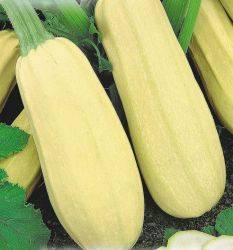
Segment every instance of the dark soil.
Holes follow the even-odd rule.
[[[174,218],[161,211],[155,204],[151,198],[146,188],[145,189],[145,205],[146,203],[145,220],[142,235],[138,241],[135,248],[140,249],[150,249],[161,246],[163,237],[164,229],[168,227],[174,227],[178,229],[200,229],[205,226],[210,225],[214,225],[215,219],[218,213],[225,208],[230,207],[233,202],[233,136],[222,127],[218,126],[218,128],[223,148],[226,161],[228,178],[225,194],[218,205],[210,212],[197,219],[183,220]],[[55,215],[49,201],[43,179],[36,188],[30,200],[31,203],[35,205],[35,207],[41,210],[44,221],[51,230],[52,234],[50,239],[49,246],[54,249],[58,248],[71,249],[69,248],[79,249],[79,247],[75,244],[62,227]],[[7,104],[5,109],[0,117],[0,120],[10,124],[20,111],[23,108],[17,87],[13,92]]]

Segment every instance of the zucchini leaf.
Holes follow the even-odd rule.
[[[9,20],[5,12],[5,11],[1,5],[0,6],[0,19],[1,27],[0,25],[1,29],[4,29],[6,25],[6,24]]]
[[[63,23],[77,36],[81,38],[81,39],[86,38],[89,36],[89,32],[90,22],[89,18],[85,12],[81,7],[76,1],[77,0],[53,0],[56,5],[58,11],[61,15],[63,18]]]
[[[210,235],[211,235],[215,236],[216,234],[215,227],[213,226],[205,226],[207,227],[203,227],[201,231]]]
[[[188,49],[192,36],[196,21],[199,12],[201,1],[202,0],[176,0],[178,1],[170,0],[164,0],[163,5],[167,14],[174,31],[183,50],[186,53]]]
[[[233,207],[230,207],[230,208],[223,210],[217,217],[215,226],[215,230],[221,235],[226,235],[233,236]]]
[[[72,33],[67,26],[66,27],[61,19],[63,18],[58,13],[49,11],[45,10],[47,11],[43,11],[44,16],[45,18],[44,25],[47,30],[54,35],[58,37],[59,36],[64,37],[70,40],[75,43],[77,42],[77,39]]]
[[[163,245],[167,245],[168,240],[176,233],[180,231],[180,230],[173,228],[166,228],[164,232],[163,241]]]
[[[202,0],[190,0],[188,5],[187,8],[187,12],[182,26],[180,31],[178,39],[181,46],[186,53],[192,37],[192,36],[196,21],[199,12],[201,1]]]
[[[29,204],[25,205],[25,191],[21,188],[8,182],[6,173],[2,170],[0,170],[0,249],[8,250],[23,249],[21,250],[42,249],[46,249],[46,246],[50,237],[50,233],[42,221],[41,213],[33,208],[33,206]]]
[[[50,232],[43,223],[40,212],[34,209],[32,205],[25,204],[26,191],[17,185],[12,184],[7,181],[8,176],[4,170],[0,168],[0,249],[9,250],[20,249],[24,250],[41,249],[46,246],[50,236]],[[15,153],[22,151],[27,144],[29,138],[28,134],[16,127],[13,127],[0,123],[0,160],[6,158]]]
[[[0,123],[0,160],[4,159],[15,153],[22,151],[27,144],[29,137],[29,135],[25,132],[21,130],[18,128],[14,128],[10,126],[8,126],[2,123]]]
[[[188,7],[189,0],[176,0],[178,1],[170,0],[164,0],[163,3],[163,5],[165,9],[171,24],[176,35],[177,36],[178,36],[183,24],[187,10],[187,5]]]

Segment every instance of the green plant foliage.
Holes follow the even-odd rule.
[[[0,170],[0,249],[9,250],[16,250],[14,249],[23,250],[37,250],[41,249],[46,246],[48,241],[50,237],[50,232],[45,226],[42,221],[41,214],[38,210],[36,210],[30,205],[25,205],[25,191],[18,186],[7,182],[6,177],[6,173],[2,170]]]
[[[218,216],[217,216],[215,228],[217,232],[221,235],[226,235],[233,236],[233,207],[231,207],[227,209],[220,212]]]
[[[180,231],[180,230],[173,228],[166,228],[164,232],[163,240],[163,244],[166,245],[167,245],[167,243],[169,239],[170,238],[176,233]]]
[[[14,128],[10,126],[8,126],[2,123],[0,123],[0,160],[6,158],[15,153],[17,153],[23,150],[23,149],[27,144],[29,136],[28,134],[18,128]]]
[[[201,231],[208,234],[215,236],[216,233],[215,228],[214,226],[205,226],[207,227],[203,227]]]
[[[201,0],[164,0],[163,5],[167,14],[174,31],[184,52],[186,53],[189,46],[195,25],[197,17],[199,12],[201,1]]]

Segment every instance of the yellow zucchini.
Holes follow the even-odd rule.
[[[8,158],[8,159],[0,161],[0,168],[3,168],[7,173],[9,177],[9,181],[13,183],[18,184],[26,189],[27,199],[30,196],[35,186],[39,180],[41,175],[40,165],[35,145],[32,136],[30,136],[28,144],[25,149],[21,152]],[[3,108],[5,103],[6,102],[11,91],[15,85],[15,68],[17,59],[19,56],[19,42],[14,31],[5,30],[0,32],[0,51],[1,56],[0,63],[0,112]],[[29,124],[24,110],[17,118],[12,125],[18,127],[26,132],[30,133]]]
[[[192,56],[202,77],[205,88],[210,101],[218,116],[226,128],[233,133],[233,87],[232,83],[233,75],[233,28],[232,23],[225,12],[220,2],[215,0],[203,0],[201,6],[201,7],[190,48]]]
[[[0,80],[0,112],[1,112],[3,108],[7,98],[13,88],[15,84],[14,77],[15,79],[15,67],[17,59],[19,55],[19,43],[14,31],[5,30],[4,31],[0,31]]]
[[[17,62],[16,69],[16,76],[18,84],[37,149],[46,186],[53,207],[61,223],[72,238],[85,249],[130,249],[138,238],[142,228],[144,213],[143,191],[140,177],[135,158],[128,139],[117,115],[107,95],[83,52],[72,42],[64,38],[55,38],[44,29],[37,15],[28,0],[14,1],[3,0],[2,4],[10,18],[20,39],[21,55]]]
[[[7,173],[9,178],[7,179],[11,182],[17,184],[22,187],[26,189],[27,199],[30,196],[35,186],[41,177],[40,164],[35,145],[32,136],[30,136],[28,143],[25,149],[19,153],[12,156],[7,159],[0,161],[0,168],[3,168]],[[13,123],[12,126],[18,127],[26,132],[30,134],[31,133],[29,123],[24,110],[16,119]]]
[[[113,66],[113,73],[116,83],[126,114],[133,143],[142,173],[152,196],[157,204],[165,211],[171,215],[182,218],[197,217],[210,210],[218,201],[224,192],[225,182],[225,165],[222,151],[213,119],[202,93],[197,84],[184,54],[178,43],[161,4],[160,0],[116,0],[112,1],[104,0],[99,0],[95,12],[97,24],[103,36],[103,43],[108,56]]]
[[[111,104],[88,61],[81,51],[72,43],[65,39],[57,38],[46,41],[35,50],[30,51],[26,57],[22,57],[18,60],[16,72],[19,87],[30,122],[40,158],[43,173],[50,200],[59,219],[70,235],[82,246],[90,249],[99,247],[105,249],[116,247],[123,249],[131,247],[140,234],[143,218],[143,196],[141,183],[135,160],[129,143],[118,118]]]
[[[233,21],[233,1],[231,0],[220,0],[225,9]]]

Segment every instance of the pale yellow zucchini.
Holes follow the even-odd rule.
[[[128,249],[135,243],[138,238],[142,228],[144,209],[142,185],[134,156],[130,144],[111,103],[87,59],[80,49],[71,42],[63,38],[48,39],[36,48],[30,51],[28,55],[20,58],[17,63],[16,74],[21,94],[29,119],[36,144],[49,197],[55,211],[60,221],[72,238],[85,249]]]
[[[11,182],[17,184],[22,187],[26,189],[27,198],[30,196],[35,186],[38,182],[41,176],[40,165],[39,159],[37,153],[33,138],[30,135],[28,143],[25,149],[19,153],[12,156],[5,160],[0,161],[0,168],[3,168],[7,173],[9,178],[7,179]],[[13,123],[12,126],[18,127],[26,132],[30,134],[31,132],[29,123],[24,110],[17,118]]]
[[[220,0],[220,1],[229,15],[232,20],[233,20],[233,1],[231,0]]]
[[[96,20],[100,31],[103,35],[103,43],[109,58],[113,66],[113,73],[116,83],[126,114],[133,143],[142,173],[149,189],[156,203],[166,212],[177,217],[184,218],[197,217],[210,210],[218,201],[224,192],[225,182],[225,165],[222,151],[213,119],[202,93],[197,84],[184,54],[178,43],[161,4],[160,0],[116,0],[112,1],[104,0],[99,0],[96,9]]]
[[[191,53],[203,80],[204,85],[210,101],[220,119],[226,128],[233,133],[233,87],[232,83],[233,75],[233,27],[231,22],[224,10],[220,2],[215,0],[203,0],[201,6],[200,11],[195,29],[193,38],[190,47]]]
[[[19,56],[19,42],[14,32],[7,30],[3,30],[5,31],[0,31],[0,112],[1,112],[3,108],[8,96],[15,85],[15,69],[16,61]]]
[[[21,152],[12,156],[5,160],[0,161],[0,168],[5,169],[9,177],[9,181],[19,185],[26,189],[27,199],[30,196],[34,188],[41,176],[40,165],[35,145],[32,136],[30,136],[28,144],[25,149]],[[15,85],[15,68],[17,59],[19,56],[19,42],[14,32],[9,30],[0,31],[0,52],[1,56],[0,63],[0,112],[3,108],[5,103],[6,102],[11,91]],[[30,133],[29,123],[26,116],[25,112],[22,112],[13,123],[12,125],[18,127],[27,132]]]

